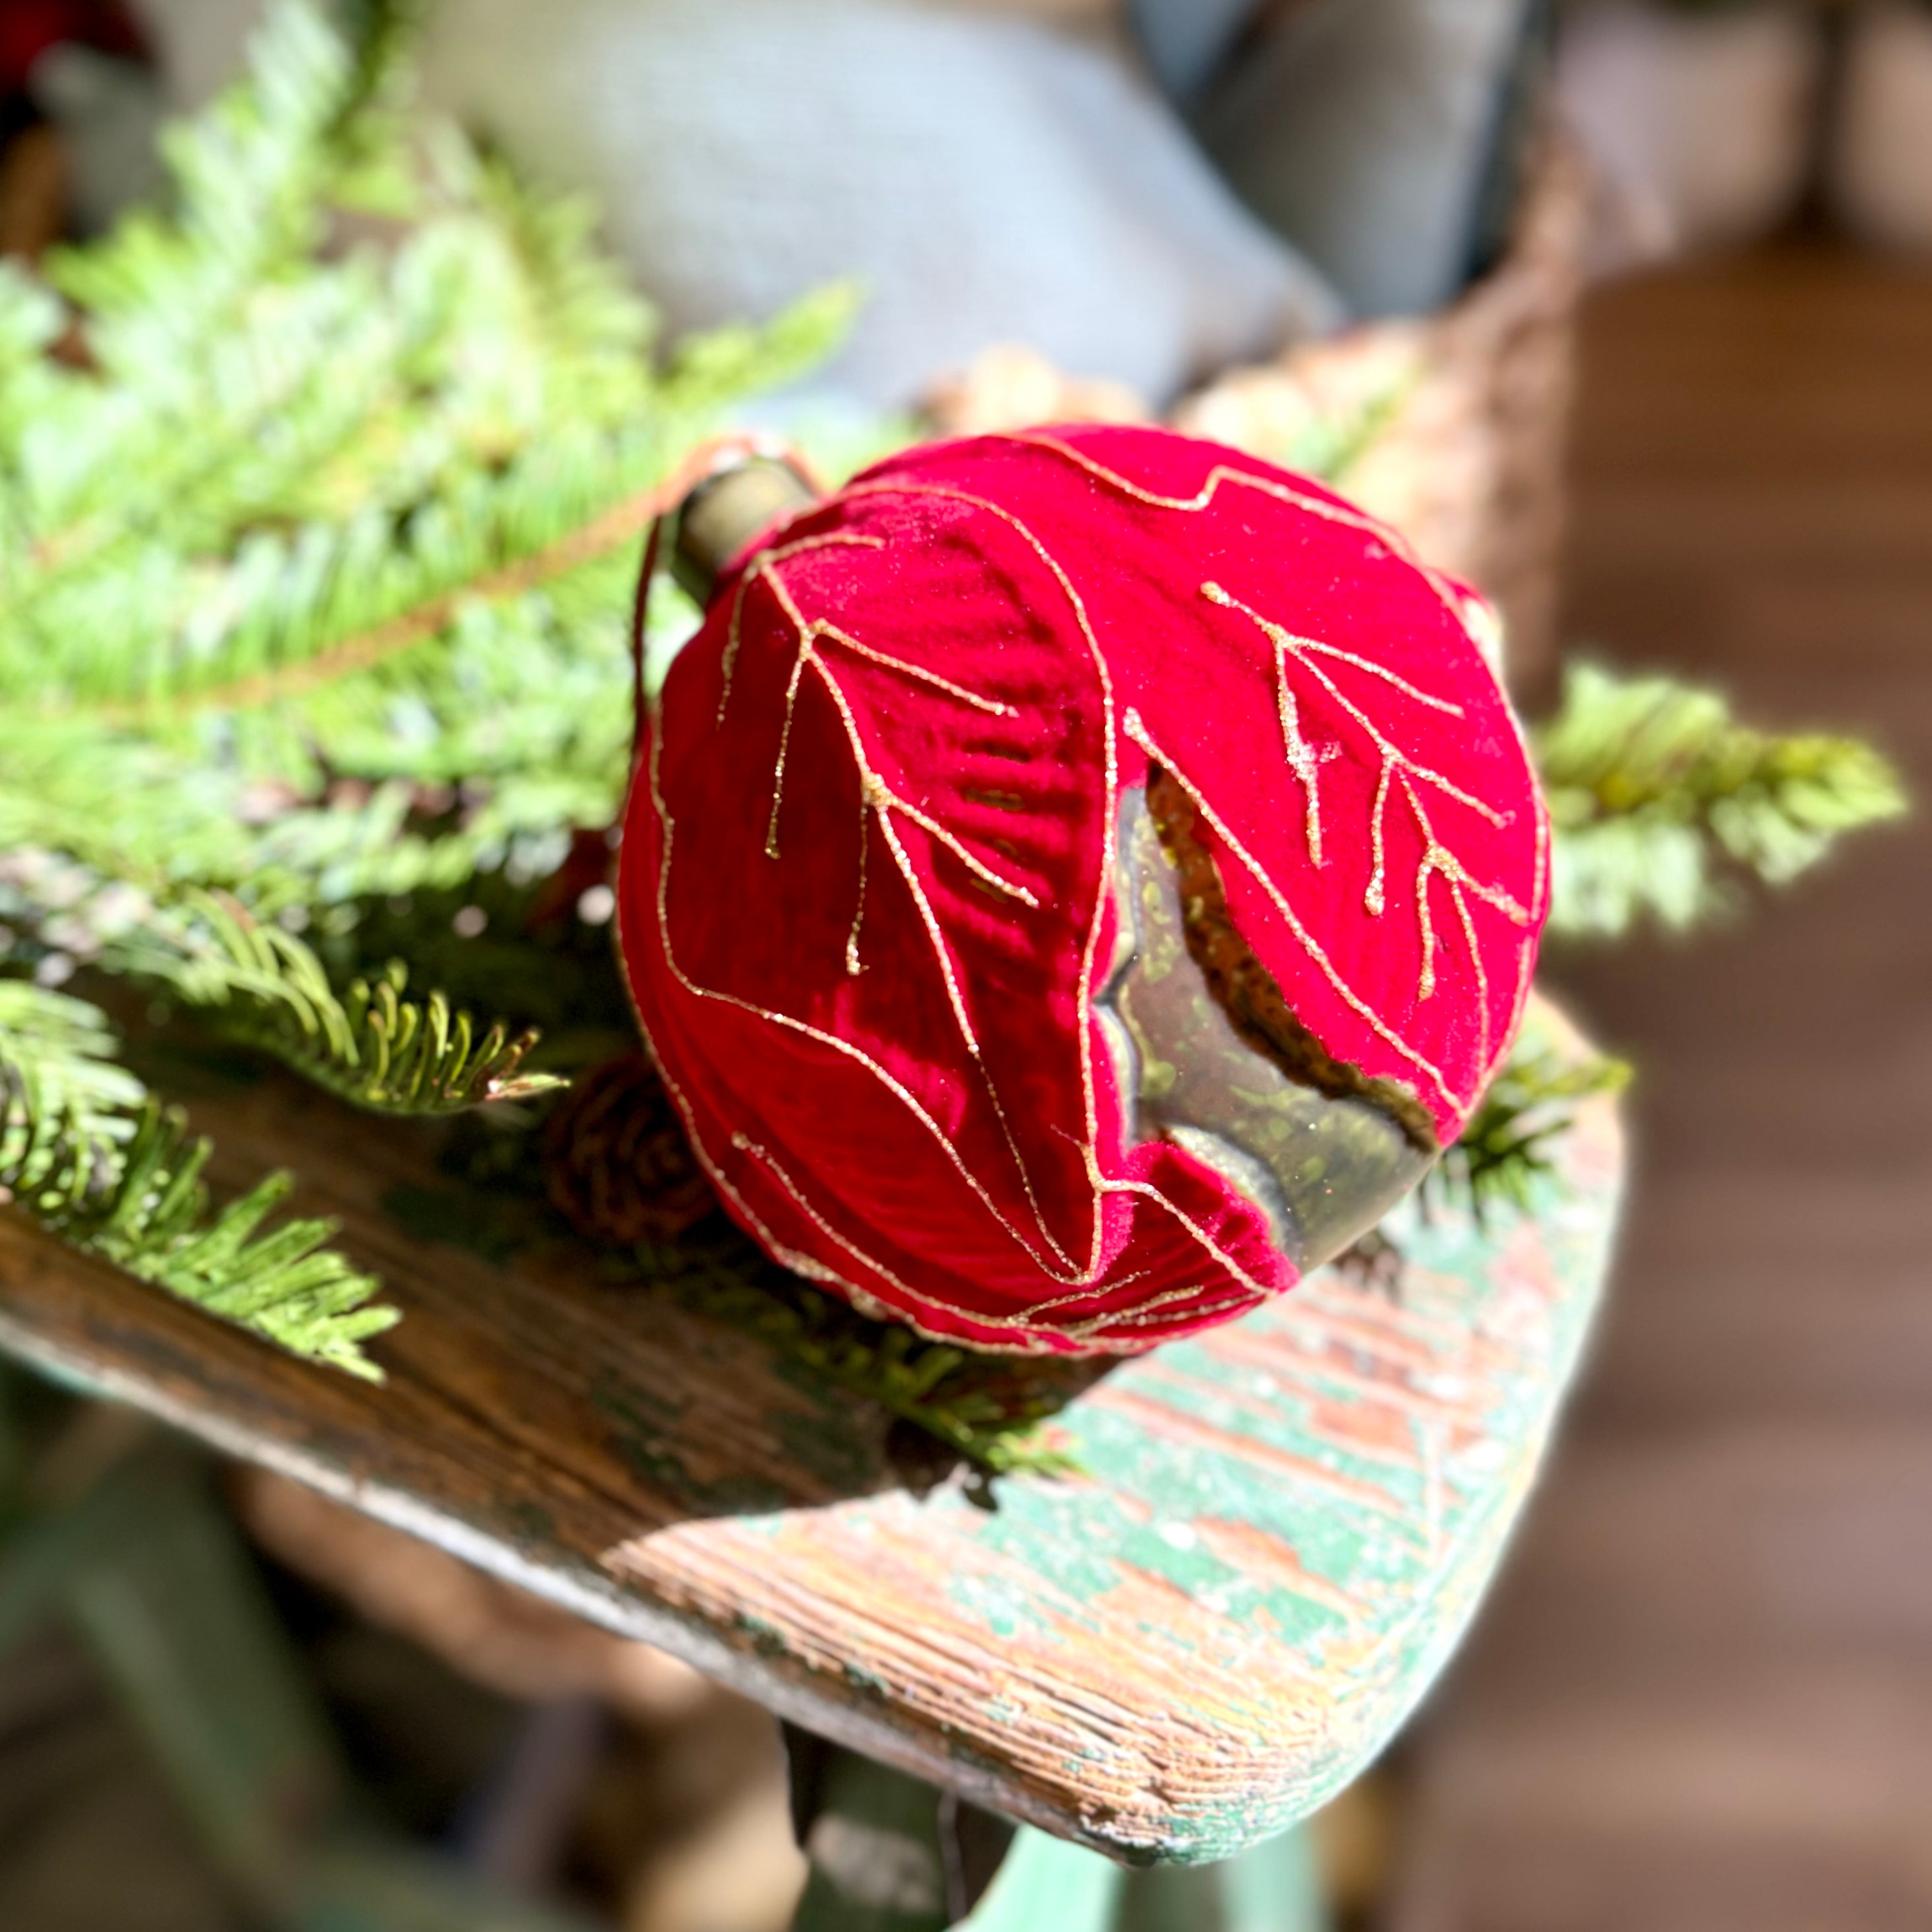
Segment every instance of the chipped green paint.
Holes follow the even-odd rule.
[[[1243,1671],[1264,1666],[1276,1698],[1299,1675],[1317,1718],[1309,1744],[1280,1781],[1172,1810],[1153,1846],[1130,1846],[1090,1819],[1085,1835],[1112,1848],[1192,1862],[1221,1858],[1303,1819],[1358,1774],[1420,1700],[1466,1628],[1516,1514],[1586,1334],[1609,1257],[1617,1191],[1613,1162],[1607,1171],[1542,1181],[1527,1214],[1497,1212],[1484,1226],[1439,1209],[1426,1221],[1412,1211],[1389,1230],[1407,1258],[1402,1301],[1394,1308],[1327,1277],[1235,1324],[1122,1365],[1057,1419],[1088,1480],[1000,1480],[991,1514],[944,1493],[920,1506],[936,1541],[950,1550],[945,1598],[987,1642],[1048,1654],[1100,1642],[1157,1646],[1238,1682]],[[1260,1751],[1269,1744],[1269,1713],[1203,1706],[1173,1720],[1216,1726]],[[1069,1779],[1092,1777],[1098,1760],[1068,1760]]]
[[[954,1580],[950,1593],[968,1613],[982,1620],[985,1628],[998,1639],[1014,1636],[1029,1622],[1028,1593],[1010,1579],[969,1576]]]
[[[1383,1748],[1425,1691],[1472,1616],[1537,1466],[1604,1278],[1622,1166],[1613,1107],[1586,1101],[1524,1214],[1500,1210],[1482,1228],[1444,1210],[1395,1231],[1408,1260],[1399,1301],[1322,1274],[1237,1322],[1113,1367],[1050,1425],[1082,1472],[1058,1480],[1038,1471],[910,1493],[891,1461],[884,1406],[830,1384],[775,1342],[657,1294],[612,1289],[556,1252],[527,1250],[500,1267],[402,1233],[376,1207],[388,1178],[366,1122],[340,1124],[312,1103],[209,1122],[220,1134],[331,1178],[320,1205],[369,1241],[409,1319],[380,1344],[393,1380],[380,1391],[287,1358],[0,1215],[0,1346],[87,1381],[340,1496],[627,1634],[665,1646],[827,1735],[1132,1862],[1222,1858],[1306,1816]]]
[[[842,1661],[842,1668],[846,1682],[860,1691],[882,1700],[890,1698],[892,1688],[887,1678],[878,1670],[868,1667],[854,1660],[848,1659]]]

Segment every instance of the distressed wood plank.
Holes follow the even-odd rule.
[[[422,1144],[272,1080],[196,1107],[229,1150],[299,1169],[304,1208],[342,1216],[346,1247],[382,1273],[407,1319],[376,1346],[390,1379],[378,1390],[289,1358],[0,1214],[0,1345],[92,1388],[136,1402],[233,1454],[277,1468],[623,1633],[658,1644],[808,1726],[1029,1822],[1130,1858],[1216,1858],[1286,1827],[1338,1790],[1388,1740],[1460,1636],[1524,1498],[1598,1294],[1615,1216],[1622,1149],[1609,1102],[1586,1107],[1529,1216],[1499,1214],[1485,1229],[1446,1213],[1400,1232],[1408,1262],[1399,1300],[1325,1274],[1242,1322],[1114,1369],[1059,1419],[1084,1476],[1000,1480],[990,1511],[955,1483],[916,1498],[893,1475],[884,1413],[652,1291],[602,1285],[579,1251],[536,1250],[504,1268],[410,1238],[381,1209],[386,1189],[424,1173]]]

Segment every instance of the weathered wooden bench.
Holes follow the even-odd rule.
[[[650,1290],[600,1283],[568,1252],[534,1250],[502,1265],[406,1234],[382,1203],[397,1180],[428,1172],[420,1144],[271,1078],[198,1103],[196,1115],[256,1166],[286,1162],[305,1177],[304,1207],[341,1216],[350,1246],[381,1271],[406,1319],[376,1346],[389,1378],[378,1388],[290,1359],[0,1213],[0,1346],[91,1391],[131,1402],[229,1453],[282,1471],[618,1631],[662,1646],[807,1728],[1006,1815],[1133,1862],[1217,1860],[1286,1829],[1344,1786],[1381,1749],[1423,1694],[1468,1623],[1532,1479],[1600,1293],[1616,1218],[1622,1150],[1612,1103],[1592,1100],[1556,1143],[1529,1212],[1411,1214],[1396,1232],[1406,1262],[1395,1292],[1325,1272],[1244,1321],[1114,1368],[1058,1418],[1082,1473],[908,1490],[887,1450],[890,1417],[752,1339]]]

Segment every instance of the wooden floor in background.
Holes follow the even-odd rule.
[[[1829,869],[1730,931],[1688,946],[1645,943],[1556,968],[1598,1033],[1638,1060],[1639,1174],[1616,1292],[1561,1454],[1474,1642],[1414,1736],[1417,1811],[1396,1932],[1919,1932],[1932,1921],[1932,278],[1809,240],[1616,286],[1594,298],[1585,327],[1568,634],[1623,667],[1664,667],[1723,685],[1754,718],[1868,733],[1903,764],[1922,807],[1916,824],[1865,838]]]

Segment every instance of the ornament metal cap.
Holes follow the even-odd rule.
[[[676,582],[701,607],[708,605],[725,567],[765,529],[817,502],[819,494],[799,464],[782,455],[746,451],[692,487],[678,508],[669,568]]]

